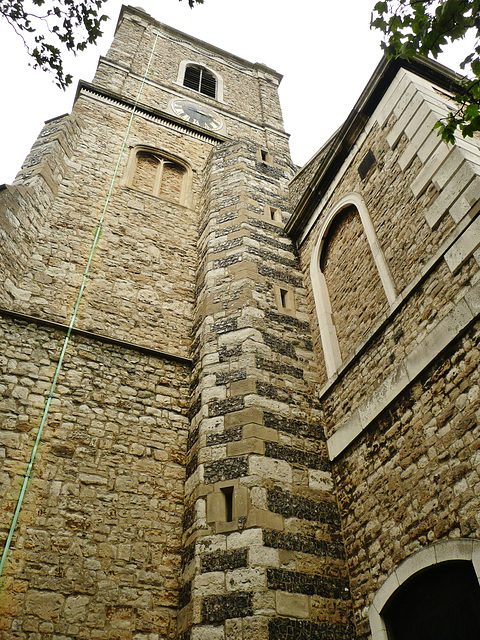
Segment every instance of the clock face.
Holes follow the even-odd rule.
[[[181,118],[190,123],[212,131],[217,131],[223,127],[223,120],[219,115],[209,108],[195,103],[188,100],[179,99],[173,101],[171,105],[174,113]]]

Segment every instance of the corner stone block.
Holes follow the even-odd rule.
[[[210,626],[208,627],[193,628],[191,634],[191,640],[225,640],[224,627],[222,626]]]
[[[263,411],[255,407],[251,407],[238,411],[229,413],[225,415],[225,429],[227,429],[239,425],[243,425],[254,424],[263,425]]]
[[[286,592],[276,591],[276,609],[278,614],[280,615],[297,618],[308,618],[309,614],[309,599],[307,595],[291,594]]]

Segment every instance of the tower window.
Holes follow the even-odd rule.
[[[163,157],[153,152],[145,150],[141,150],[136,153],[135,160],[130,186],[138,190],[173,202],[182,203],[183,199],[185,168],[173,161]]]
[[[216,96],[217,83],[214,75],[204,68],[196,65],[190,65],[185,68],[185,72],[183,84],[184,86],[207,96],[215,98]]]

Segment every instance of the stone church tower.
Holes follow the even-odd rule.
[[[458,78],[432,62],[391,63],[383,60],[344,125],[300,172],[291,162],[277,92],[281,75],[261,64],[253,64],[159,23],[140,9],[123,6],[114,40],[92,83],[80,83],[72,113],[47,122],[13,185],[0,186],[0,337],[1,539],[0,640],[420,640],[460,631],[461,640],[480,638],[480,466],[479,462],[480,138],[446,146],[431,129],[453,105],[450,95]]]

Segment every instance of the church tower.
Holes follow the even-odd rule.
[[[2,435],[5,445],[2,484],[1,535],[5,546],[0,605],[0,638],[35,638],[234,640],[355,638],[340,523],[315,389],[318,375],[312,350],[307,298],[297,254],[283,227],[290,218],[287,187],[294,174],[278,99],[279,74],[262,64],[253,64],[155,21],[140,9],[123,7],[111,49],[100,61],[93,83],[80,83],[72,113],[47,122],[14,184],[0,190],[1,267],[5,275],[1,296]]]

